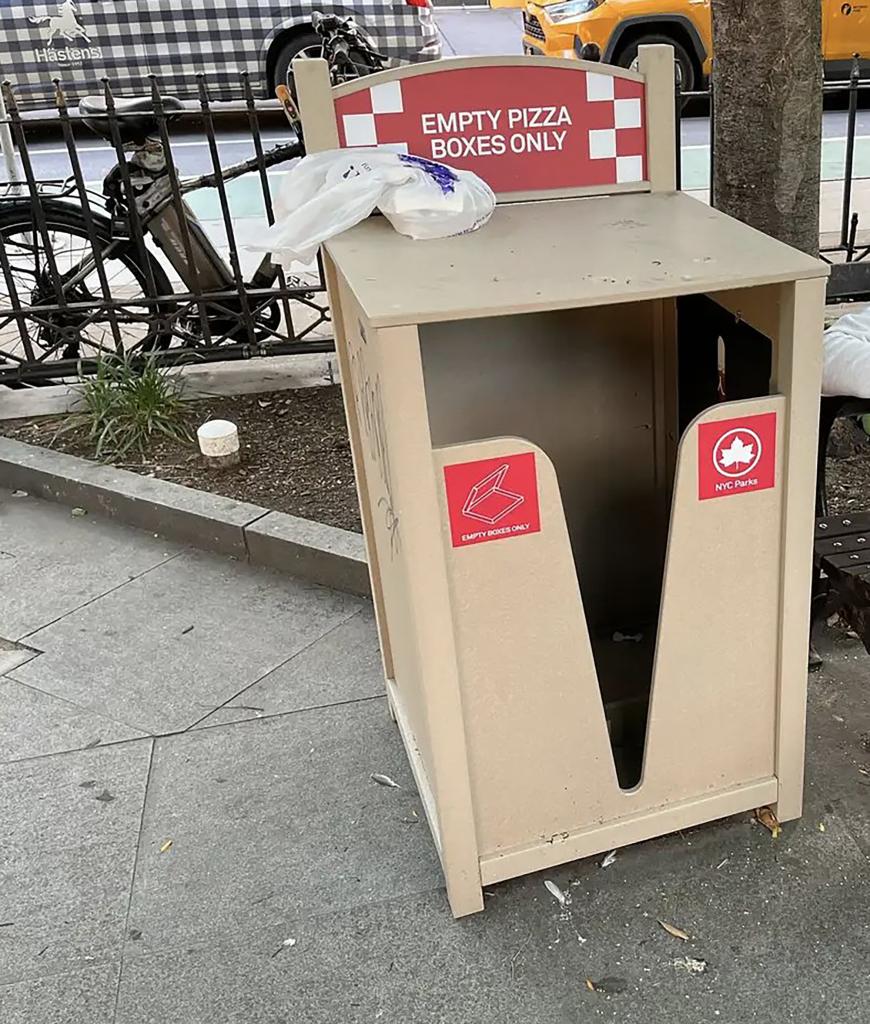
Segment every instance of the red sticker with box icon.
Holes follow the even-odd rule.
[[[700,423],[698,429],[698,457],[699,499],[702,500],[769,489],[775,486],[776,458],[776,413],[772,412],[709,423]]]
[[[452,546],[459,547],[540,532],[540,518],[535,459],[534,452],[530,452],[445,466],[444,471]]]

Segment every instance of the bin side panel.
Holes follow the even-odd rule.
[[[619,793],[587,628],[555,471],[546,454],[525,439],[502,438],[435,449],[434,463],[444,482],[440,497],[464,705],[471,780],[481,857],[530,842],[559,843],[565,829],[611,816]],[[523,459],[534,459],[534,477]]]
[[[401,642],[412,642],[416,657],[406,678],[397,663],[398,686],[391,690],[400,722],[407,707],[424,721],[428,750],[423,751],[425,771],[437,808],[441,858],[452,912],[458,916],[483,909],[462,697],[460,690],[453,623],[438,504],[438,489],[433,464],[418,332],[414,325],[380,330],[362,338],[363,349],[374,346],[378,378],[361,388],[354,384],[355,393],[373,392],[383,420],[379,456],[388,468],[378,511],[384,518],[390,564],[381,570],[384,576],[395,566],[403,581],[401,597],[407,603],[405,628],[413,632]],[[416,755],[404,729],[403,734],[412,761]]]
[[[788,399],[788,431],[783,453],[785,481],[784,488],[782,590],[780,634],[779,691],[776,768],[780,788],[776,810],[781,820],[790,820],[800,815],[802,808],[806,720],[806,677],[805,644],[809,629],[811,556],[814,521],[814,490],[819,422],[818,411],[821,386],[825,280],[800,281],[783,288],[779,325],[775,339],[774,381]]]
[[[391,461],[391,442],[382,376],[381,349],[377,332],[367,330],[362,313],[344,281],[340,279],[338,283],[342,330],[338,340],[342,353],[343,387],[353,405],[358,431],[351,431],[351,442],[359,447],[354,453],[355,460],[364,467],[366,486],[359,499],[367,506],[364,521],[372,523],[368,544],[376,553],[384,616],[387,622],[393,678],[403,704],[404,714],[427,769],[431,766],[431,745],[423,695],[422,670],[417,642],[414,608],[410,598],[406,552],[403,548],[399,508],[399,482]]]
[[[778,623],[780,598],[783,438],[785,399],[780,395],[745,401],[722,403],[705,411],[685,432],[679,450],[648,729],[644,773],[638,792],[650,805],[662,805],[771,776],[774,771]]]
[[[386,679],[393,679],[395,674],[393,665],[388,621],[384,605],[383,587],[375,537],[373,512],[363,451],[361,423],[351,389],[341,388],[351,448],[355,479],[366,548],[372,594],[384,672]],[[323,263],[336,339],[336,353],[338,358],[341,380],[351,380],[351,371],[349,347],[345,329],[341,287],[337,270],[328,255],[323,254]],[[344,300],[349,300],[345,285]]]

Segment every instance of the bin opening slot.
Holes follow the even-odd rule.
[[[736,320],[733,314],[706,295],[683,296],[677,300],[678,350],[679,426],[681,435],[697,414],[721,401],[736,401],[769,395],[772,370],[772,341],[745,322]]]

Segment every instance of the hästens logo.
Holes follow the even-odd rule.
[[[58,6],[55,14],[28,18],[33,25],[44,26],[44,36],[45,48],[38,48],[34,50],[35,59],[39,61],[65,64],[77,62],[86,59],[97,59],[102,57],[102,49],[97,46],[74,46],[62,45],[57,49],[56,43],[67,44],[79,41],[90,45],[91,40],[79,19],[79,12],[74,0],[64,0]]]
[[[699,499],[704,499],[766,489],[775,486],[776,413],[768,413],[713,423],[703,423],[698,426],[699,449]]]
[[[540,521],[535,460],[534,453],[529,452],[498,458],[445,466],[444,471],[452,546],[457,547],[540,532]]]

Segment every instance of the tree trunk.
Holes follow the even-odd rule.
[[[762,231],[811,254],[818,254],[822,95],[821,0],[712,0],[713,25],[714,153],[713,203],[717,208]]]

